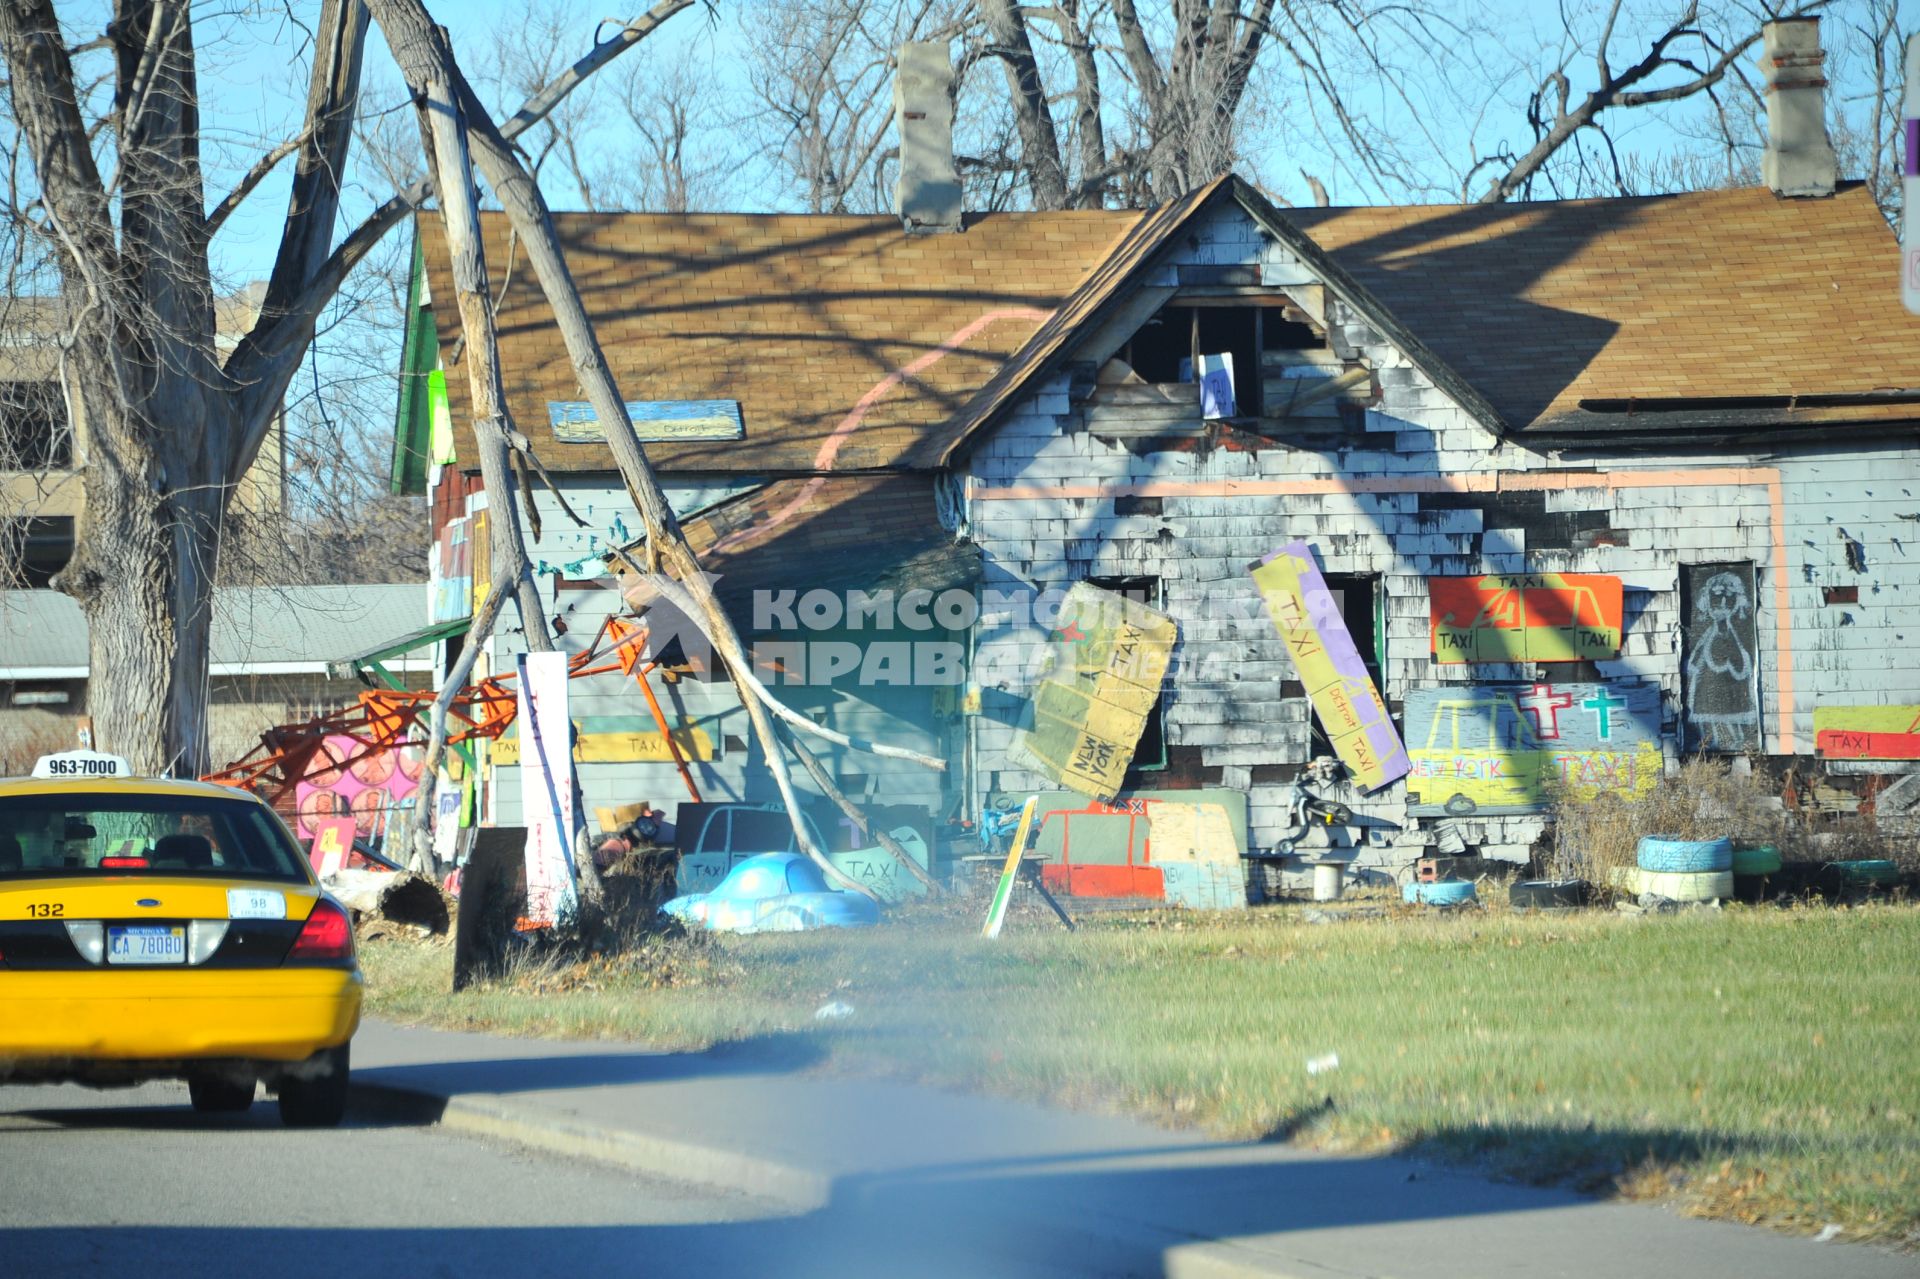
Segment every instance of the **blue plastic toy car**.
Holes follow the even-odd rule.
[[[817,866],[800,853],[767,853],[742,861],[711,892],[682,895],[665,902],[660,910],[690,926],[737,933],[795,931],[826,927],[868,926],[879,921],[878,905],[860,894],[830,889]]]

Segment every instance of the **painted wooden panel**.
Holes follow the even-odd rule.
[[[1742,752],[1761,748],[1761,727],[1759,707],[1755,572],[1752,562],[1681,565],[1680,587],[1685,639],[1684,679],[1685,743],[1687,750]]]
[[[628,402],[625,407],[641,442],[688,440],[730,440],[744,438],[744,427],[739,403],[731,400],[699,401]],[[548,402],[550,427],[556,440],[565,443],[604,442],[605,433],[590,402]]]
[[[1823,757],[1834,758],[1900,760],[1920,759],[1920,706],[1834,706],[1820,705],[1813,712],[1816,752]]]
[[[596,730],[583,728],[574,742],[573,757],[576,763],[670,762],[672,758],[665,736],[656,729],[618,728]],[[711,761],[719,756],[714,738],[704,729],[695,726],[675,729],[674,737],[684,759],[695,761]],[[502,766],[517,766],[520,760],[520,742],[516,725],[494,742],[492,749],[492,763]],[[640,718],[636,717],[604,717],[608,719]]]
[[[1664,770],[1660,741],[1661,703],[1657,684],[1599,683],[1433,686],[1409,689],[1404,702],[1406,731],[1412,767],[1407,779],[1408,813],[1421,816],[1544,812],[1558,788],[1577,798],[1590,798],[1605,791],[1636,798],[1652,789]]]
[[[1293,542],[1272,553],[1252,570],[1252,577],[1285,644],[1330,742],[1362,790],[1373,791],[1406,774],[1410,766],[1405,748],[1352,640],[1334,597],[1317,567],[1311,548],[1304,542]]]
[[[1052,670],[1034,692],[1031,725],[1016,737],[1010,754],[1015,763],[1099,800],[1116,795],[1166,674],[1178,630],[1172,618],[1116,593],[1080,581],[1070,588],[1061,607],[1054,637]]]
[[[1623,586],[1618,576],[1544,573],[1536,574],[1429,578],[1431,649],[1435,663],[1502,662],[1562,662],[1612,659],[1620,653],[1623,625]]]

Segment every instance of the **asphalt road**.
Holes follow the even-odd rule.
[[[775,1204],[358,1113],[337,1131],[286,1131],[268,1097],[243,1116],[199,1116],[188,1107],[185,1085],[156,1084],[130,1090],[97,1091],[73,1087],[0,1087],[0,1279],[87,1275],[129,1279],[321,1278],[496,1279],[533,1275],[810,1277],[1117,1274],[1135,1268],[1109,1262],[1073,1230],[984,1230],[934,1203],[913,1214],[847,1208],[795,1218]]]
[[[184,1084],[102,1092],[70,1087],[0,1088],[0,1275],[13,1276],[111,1275],[123,1279],[155,1277],[400,1275],[419,1276],[621,1275],[691,1273],[715,1261],[746,1264],[734,1227],[778,1211],[751,1200],[415,1127],[356,1117],[338,1131],[285,1131],[269,1098],[243,1116],[197,1116],[188,1106]]]

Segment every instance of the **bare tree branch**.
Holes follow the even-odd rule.
[[[1602,77],[1598,86],[1573,105],[1568,80],[1562,70],[1551,72],[1535,95],[1532,107],[1538,133],[1536,144],[1524,153],[1480,197],[1480,203],[1501,202],[1519,191],[1582,130],[1593,127],[1602,112],[1617,108],[1627,109],[1680,100],[1704,92],[1721,82],[1737,62],[1761,37],[1759,28],[1722,50],[1703,68],[1668,53],[1678,41],[1691,38],[1711,45],[1696,25],[1699,5],[1690,3],[1680,17],[1652,42],[1643,58],[1617,75],[1610,73],[1603,46],[1612,33],[1619,4],[1616,0],[1606,20],[1596,61]],[[1678,66],[1695,73],[1689,79],[1652,89],[1632,89],[1664,68]],[[1812,0],[1782,16],[1802,18],[1827,7],[1829,0]],[[1549,87],[1556,92],[1558,100],[1549,119],[1540,106]]]
[[[279,163],[304,145],[309,135],[304,133],[299,136],[282,142],[263,155],[240,181],[205,217],[208,236],[216,234],[230,216],[272,171]]]

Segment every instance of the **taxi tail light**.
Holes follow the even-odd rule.
[[[314,907],[287,956],[288,961],[349,961],[353,954],[353,938],[351,924],[346,912],[336,903],[322,899]]]
[[[99,866],[104,869],[120,869],[145,868],[149,866],[149,861],[146,857],[128,856],[109,856],[101,858]]]

